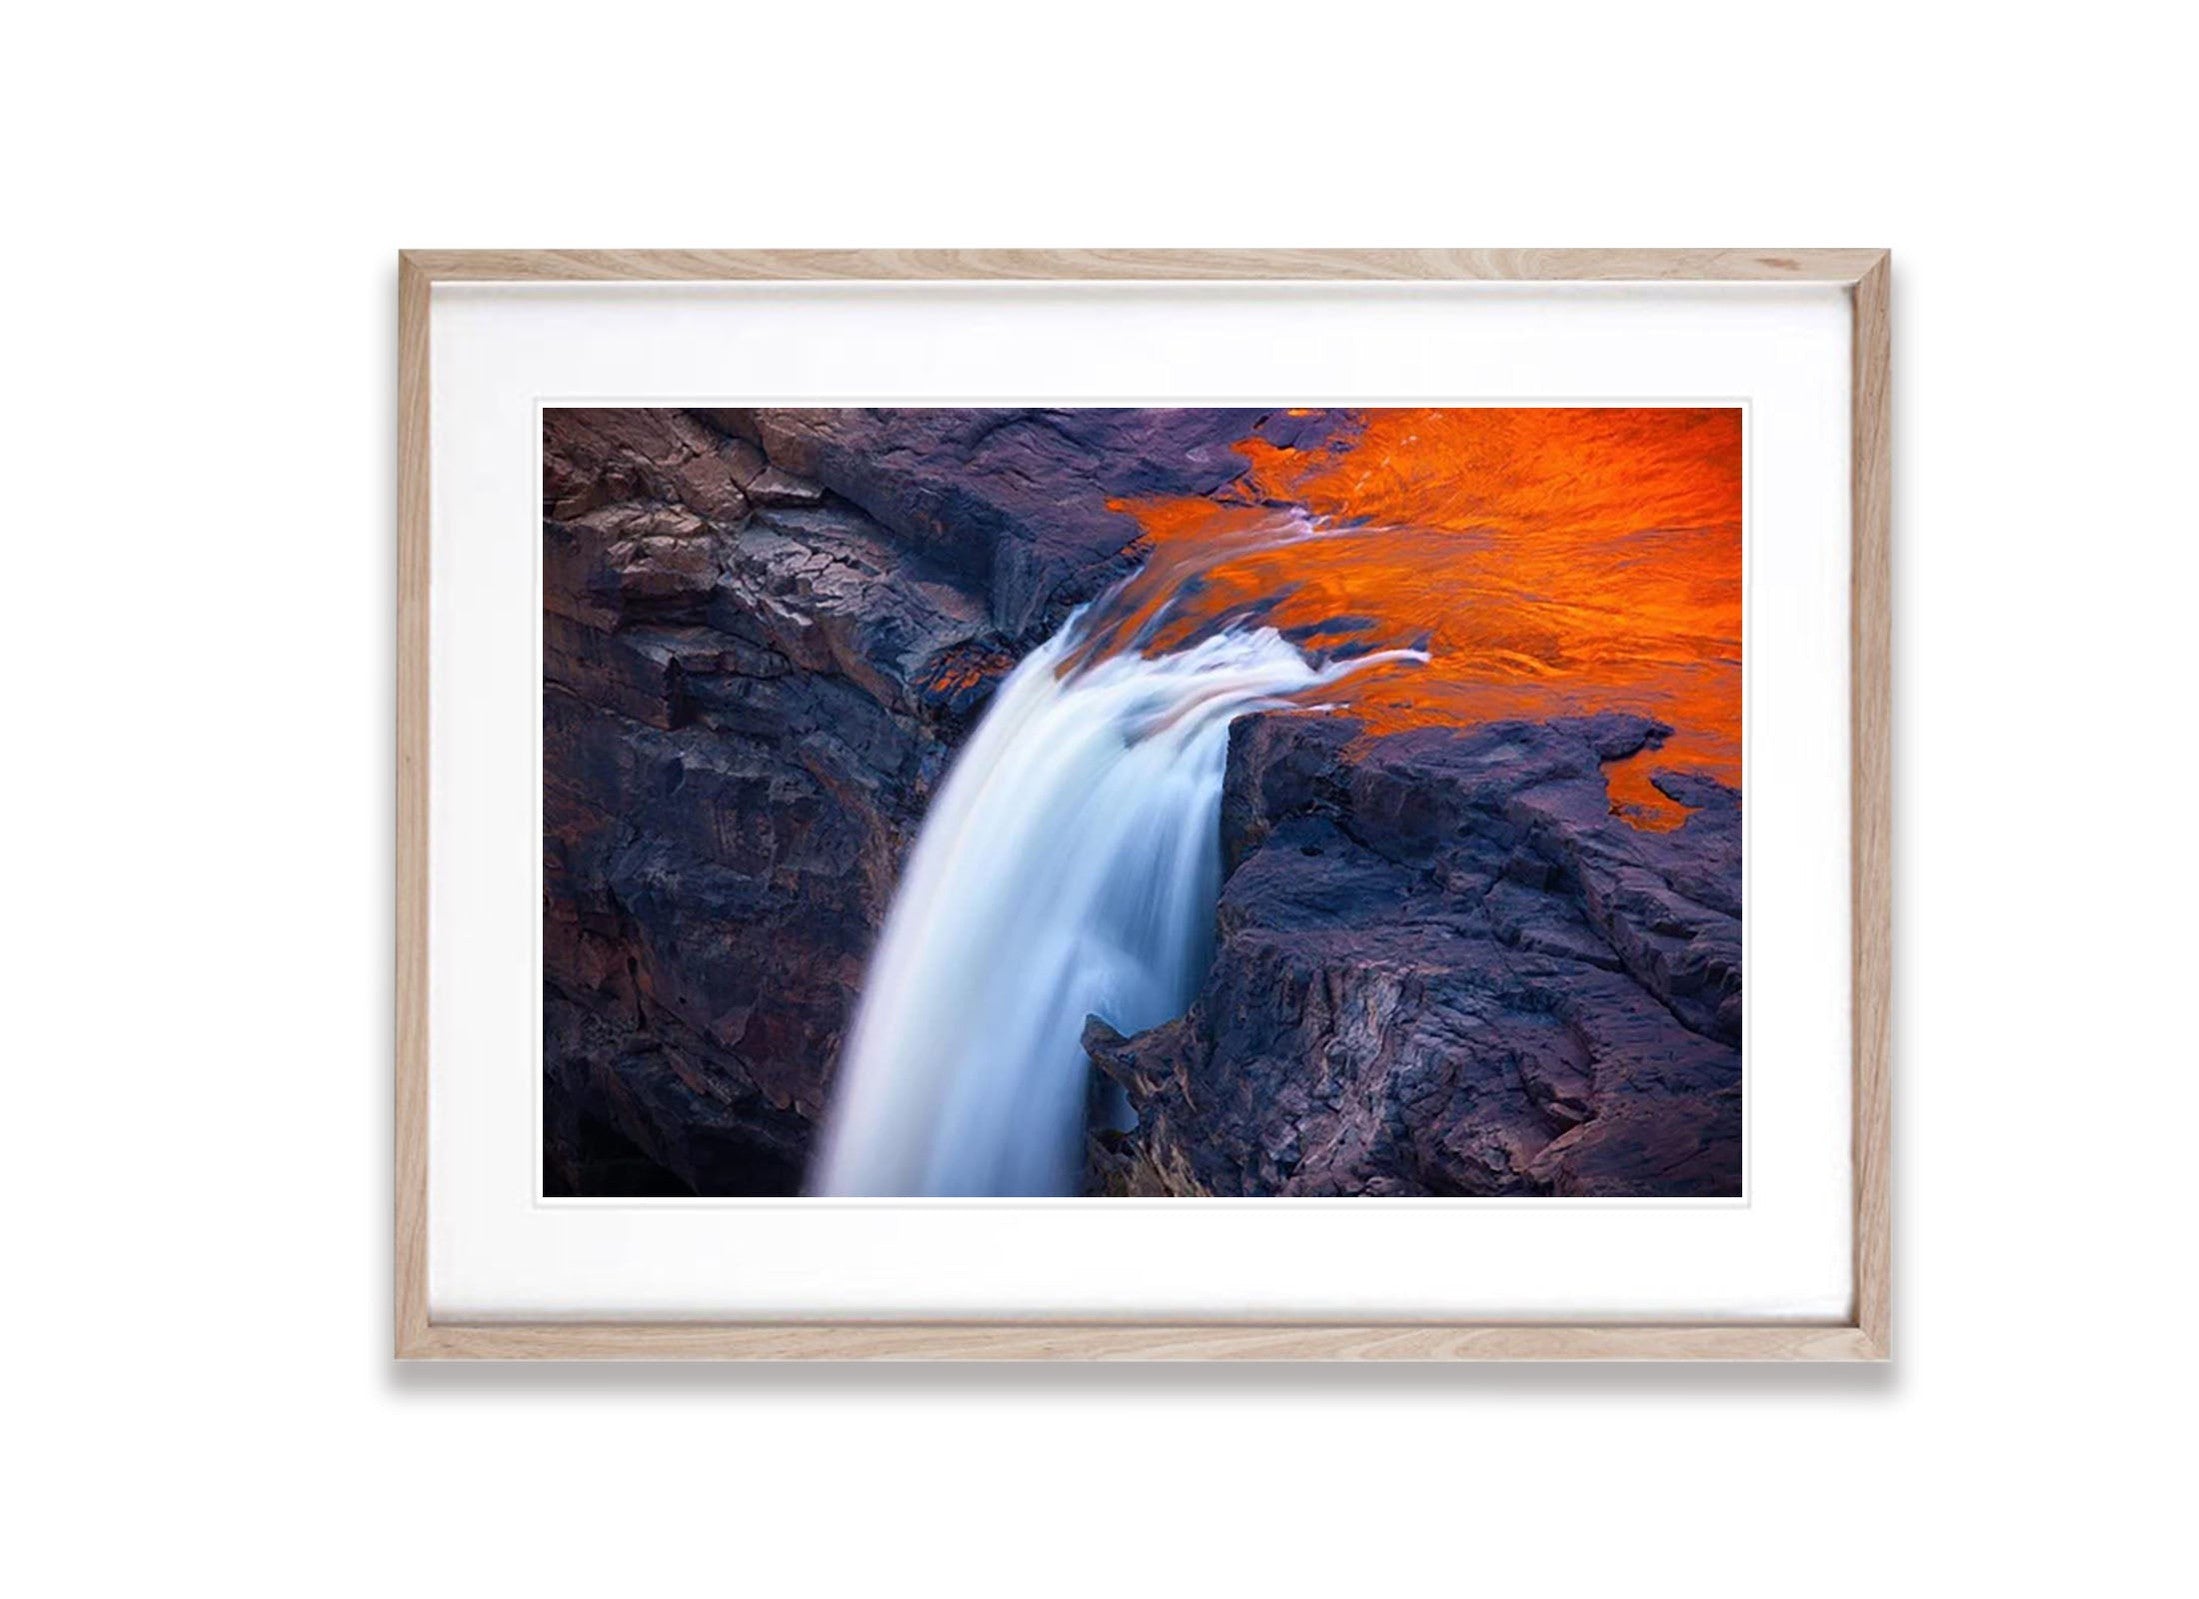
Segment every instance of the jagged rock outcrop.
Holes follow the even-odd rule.
[[[1139,1126],[1091,1138],[1093,1192],[1336,1195],[1739,1194],[1741,1165],[1739,795],[1703,777],[1654,772],[1659,788],[1694,811],[1671,833],[1639,831],[1612,815],[1601,767],[1615,759],[1649,759],[1668,729],[1631,716],[1413,731],[1369,740],[1347,720],[1270,713],[1234,728],[1222,819],[1227,866],[1215,963],[1188,1015],[1127,1040],[1093,1018],[1085,1042],[1098,1068],[1126,1091]]]
[[[909,545],[988,598],[991,620],[1005,635],[1021,637],[1130,569],[1124,554],[1139,532],[1134,522],[1108,507],[1116,499],[1213,493],[1243,476],[1248,463],[1233,447],[1255,431],[1295,438],[1308,431],[1305,421],[1281,413],[1237,410],[945,409],[716,410],[704,413],[713,424],[864,510]]]
[[[1230,445],[1254,432],[1306,437],[1321,421],[1271,412],[553,409],[544,414],[545,1181],[551,1193],[788,1193],[797,1187],[865,961],[930,791],[999,677],[1077,603],[1127,568],[1139,527],[1110,497],[1220,492],[1247,467]]]

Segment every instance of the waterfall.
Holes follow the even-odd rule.
[[[1139,653],[1172,600],[1125,614],[1131,586],[1076,616],[1009,673],[934,800],[891,906],[842,1058],[810,1187],[815,1194],[894,1196],[1065,1195],[1080,1192],[1089,1064],[1080,1042],[1087,1013],[1131,1034],[1181,1014],[1193,1000],[1209,960],[1220,877],[1219,806],[1230,722],[1249,711],[1284,706],[1374,661],[1425,657],[1403,650],[1319,665],[1271,628],[1221,624],[1173,651]]]

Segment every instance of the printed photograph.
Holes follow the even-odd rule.
[[[543,1193],[550,1197],[1707,1198],[1743,1193],[1742,779],[1743,421],[1740,408],[1516,407],[1413,409],[547,408],[543,414]]]

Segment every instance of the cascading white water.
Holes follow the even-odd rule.
[[[1281,706],[1376,661],[1424,656],[1396,651],[1318,666],[1271,628],[1226,629],[1171,654],[1107,653],[1082,612],[1010,673],[934,801],[891,907],[845,1050],[810,1188],[818,1194],[892,1196],[1061,1195],[1079,1191],[1089,1065],[1079,1040],[1088,1013],[1129,1034],[1183,1013],[1207,967],[1220,880],[1219,805],[1230,722],[1251,710]]]

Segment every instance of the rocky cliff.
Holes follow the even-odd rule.
[[[1640,832],[1611,813],[1604,763],[1650,756],[1667,729],[1633,716],[1414,731],[1369,741],[1341,719],[1270,713],[1234,727],[1222,823],[1229,871],[1218,916],[1219,949],[1204,991],[1187,1016],[1127,1040],[1094,1018],[1085,1039],[1097,1066],[1128,1093],[1139,1126],[1092,1139],[1092,1191],[1143,1194],[1738,1194],[1741,1158],[1739,795],[1709,780],[1659,771],[1652,781],[1693,811],[1675,832]]]
[[[1254,432],[1304,426],[1278,413],[1212,411],[558,410],[544,417],[545,1180],[549,1193],[786,1193],[796,1188],[866,958],[929,793],[998,677],[1078,603],[1130,567],[1137,523],[1107,508],[1116,496],[1213,494],[1245,471],[1233,444]]]
[[[1331,441],[1348,420],[1262,411],[551,410],[545,417],[545,1182],[548,1193],[784,1194],[797,1189],[866,958],[931,792],[1001,675],[1068,613],[1136,563],[1139,524],[1108,506],[1123,497],[1229,495],[1246,472],[1238,440]],[[1139,1127],[1092,1142],[1093,1191],[1255,1193],[1737,1192],[1739,1149],[1739,797],[1705,780],[1665,774],[1659,786],[1695,810],[1674,833],[1640,833],[1610,812],[1603,765],[1652,758],[1662,729],[1628,717],[1365,736],[1336,718],[1269,714],[1234,729],[1222,822],[1229,866],[1210,981],[1188,1016],[1129,1040],[1088,1026],[1094,1063],[1131,1097]]]

